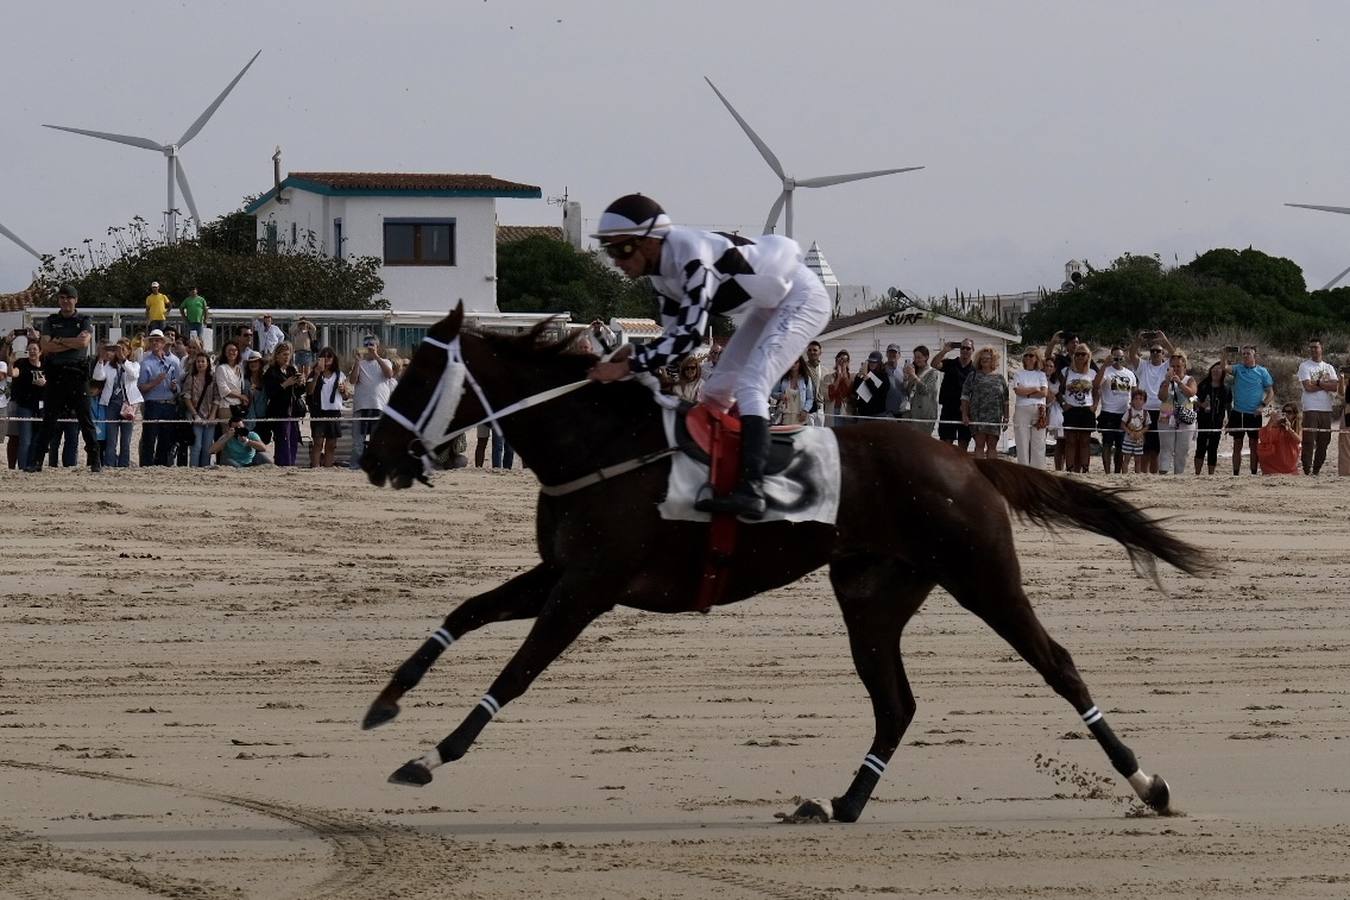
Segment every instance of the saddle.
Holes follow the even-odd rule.
[[[739,417],[699,404],[686,404],[680,406],[676,414],[675,433],[676,443],[681,451],[701,464],[709,465],[713,483],[720,494],[724,490],[716,474],[725,472],[730,479],[725,491],[731,490],[739,471],[741,446]],[[781,474],[790,464],[795,449],[791,437],[808,426],[802,425],[779,425],[770,427],[770,450],[765,469],[765,475]]]
[[[680,451],[709,468],[709,480],[718,495],[729,493],[735,487],[740,470],[741,444],[741,424],[738,417],[703,405],[682,404],[676,413],[675,438]],[[735,550],[739,522],[734,515],[714,514],[710,524],[708,549],[695,609],[704,615],[720,600],[725,591]],[[791,462],[794,449],[790,436],[806,426],[771,426],[769,455],[764,474],[769,475],[782,473]]]

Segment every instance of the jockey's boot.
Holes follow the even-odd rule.
[[[740,420],[741,428],[741,469],[740,480],[729,495],[721,497],[715,496],[711,484],[705,484],[700,491],[695,503],[695,509],[705,512],[733,514],[756,522],[765,516],[766,502],[763,487],[764,471],[770,445],[768,419],[757,416],[742,416]]]

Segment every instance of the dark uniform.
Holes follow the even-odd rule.
[[[62,432],[58,419],[77,418],[89,461],[94,468],[101,468],[101,458],[89,404],[88,385],[90,375],[89,358],[81,349],[70,349],[44,355],[47,383],[43,419],[37,440],[33,444],[29,465],[36,470],[41,468],[43,458]],[[74,338],[87,331],[93,334],[93,327],[88,316],[77,313],[68,317],[58,312],[48,316],[41,330],[44,335],[53,338]]]

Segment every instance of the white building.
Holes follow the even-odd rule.
[[[1000,353],[1002,370],[1006,373],[1008,347],[1020,342],[1020,334],[997,330],[918,307],[911,307],[899,310],[876,309],[830,320],[820,337],[823,365],[832,367],[835,354],[842,349],[849,352],[855,373],[869,353],[875,350],[884,352],[889,344],[900,346],[902,360],[911,361],[914,347],[923,345],[935,356],[943,353],[946,342],[959,342],[968,338],[974,342],[976,347],[992,346]]]
[[[293,172],[245,209],[257,219],[258,238],[264,247],[309,247],[337,257],[373,256],[382,260],[383,295],[395,310],[446,310],[462,299],[468,312],[496,313],[496,198],[540,199],[540,187],[502,180],[488,175],[336,172]]]

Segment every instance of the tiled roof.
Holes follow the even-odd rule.
[[[563,231],[561,227],[555,226],[504,225],[497,225],[496,238],[498,246],[520,241],[527,238],[539,236],[553,239],[559,241],[563,241]]]
[[[319,184],[337,190],[414,191],[444,191],[540,192],[539,186],[508,181],[483,174],[414,173],[344,172],[291,172],[287,178]]]
[[[19,312],[37,305],[42,301],[46,301],[46,293],[39,288],[35,281],[26,290],[8,294],[0,294],[0,312]]]

